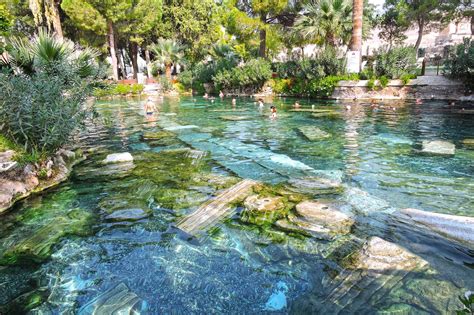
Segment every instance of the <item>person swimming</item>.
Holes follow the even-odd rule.
[[[156,107],[151,98],[149,97],[146,102],[144,108],[147,116],[148,115],[152,115],[156,109]]]
[[[234,98],[232,98],[232,106],[235,106],[236,104],[236,99]]]
[[[208,93],[205,93],[203,96],[203,98],[207,99],[208,97],[209,99]]]
[[[299,104],[300,103],[296,101],[293,106],[295,108],[299,108],[302,106]]]
[[[258,104],[259,108],[263,108],[264,107],[264,103],[262,98],[259,98],[258,100]]]
[[[220,91],[219,96],[220,98],[224,98],[225,95],[224,94],[222,91]]]
[[[275,119],[277,116],[277,110],[275,106],[271,106],[270,108],[271,110],[271,114],[270,118],[273,119]]]

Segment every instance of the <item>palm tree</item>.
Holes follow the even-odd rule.
[[[301,14],[296,20],[293,28],[295,32],[307,40],[320,44],[328,44],[334,47],[340,44],[347,44],[351,28],[351,4],[346,0],[315,0],[305,5]]]
[[[352,25],[352,34],[350,46],[350,51],[361,51],[362,45],[363,18],[363,12],[364,0],[353,0],[353,4]]]
[[[6,54],[2,55],[0,62],[16,73],[20,73],[28,75],[32,75],[40,69],[53,72],[56,71],[55,66],[65,62],[71,66],[71,70],[76,72],[82,78],[91,77],[96,69],[95,60],[99,55],[98,51],[89,48],[81,49],[75,46],[73,42],[56,36],[51,33],[44,30],[40,29],[37,35],[30,40],[21,37],[13,37],[8,40],[9,47]]]
[[[165,74],[168,79],[171,79],[171,71],[172,67],[182,61],[183,57],[183,51],[184,47],[180,44],[173,40],[160,38],[157,43],[152,45],[150,49],[155,55],[155,62],[165,65]]]

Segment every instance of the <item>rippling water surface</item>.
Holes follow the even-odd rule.
[[[474,287],[474,249],[443,238],[390,216],[399,209],[408,207],[441,213],[474,216],[474,151],[462,145],[462,139],[474,138],[473,104],[462,103],[452,106],[439,100],[417,105],[409,102],[381,103],[376,109],[365,103],[352,103],[349,111],[342,102],[302,101],[303,109],[333,109],[340,115],[333,117],[313,117],[310,111],[291,111],[293,100],[274,99],[279,115],[274,121],[269,118],[269,107],[260,111],[251,99],[238,99],[235,109],[227,100],[212,101],[189,98],[157,100],[159,112],[147,117],[143,112],[143,99],[97,101],[96,107],[99,117],[76,137],[89,157],[75,168],[70,180],[51,190],[23,201],[1,218],[0,251],[14,257],[16,252],[30,248],[40,257],[32,261],[25,256],[0,267],[0,313],[24,312],[25,304],[33,314],[88,314],[90,303],[112,288],[129,288],[123,299],[134,297],[129,303],[144,314],[272,313],[361,313],[368,314],[451,313],[459,307],[457,296]],[[214,227],[205,238],[190,239],[174,227],[179,218],[188,214],[239,178],[250,178],[274,185],[284,182],[310,168],[341,178],[351,192],[335,198],[352,205],[348,209],[357,219],[351,233],[331,241],[289,235],[272,227],[262,228],[241,222],[239,212]],[[397,244],[426,261],[429,267],[381,281],[355,284],[351,291],[334,300],[330,299],[345,268],[343,259],[373,235]],[[456,155],[452,157],[420,154],[422,140],[447,139],[457,145]],[[131,152],[136,162],[117,166],[105,166],[100,163],[108,153]],[[309,142],[298,129],[303,126],[316,126],[332,135],[325,140]],[[143,140],[143,133],[168,130],[161,139]],[[134,220],[117,220],[112,214],[127,210]],[[210,153],[203,156],[188,148]]]

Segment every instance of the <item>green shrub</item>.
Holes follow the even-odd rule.
[[[333,48],[329,47],[315,55],[314,58],[297,61],[292,61],[277,63],[273,63],[272,66],[273,71],[281,78],[295,78],[311,80],[330,75],[340,75],[344,73],[345,69],[345,58],[337,58],[337,51]]]
[[[474,84],[474,41],[469,38],[464,38],[463,43],[455,46],[450,49],[448,56],[444,63],[444,72],[450,76],[454,78],[461,79],[471,84]]]
[[[173,90],[173,85],[171,81],[165,76],[162,76],[160,79],[160,84],[163,92],[167,92]]]
[[[256,90],[260,88],[271,78],[272,74],[270,63],[268,61],[259,58],[248,61],[247,63],[240,67],[235,67],[231,69],[222,69],[215,74],[213,78],[214,83],[217,89],[249,89]]]
[[[378,77],[385,76],[391,79],[397,79],[406,74],[411,74],[416,73],[416,52],[414,48],[410,46],[402,46],[398,47],[393,47],[389,50],[386,48],[382,48],[378,49],[375,53],[375,75]]]
[[[372,90],[376,90],[375,80],[376,79],[373,78],[369,79],[367,83],[367,87],[368,89],[374,91]]]
[[[124,84],[117,84],[114,89],[114,94],[119,95],[126,95],[130,93],[131,93],[131,89],[130,85]]]
[[[389,82],[389,79],[385,76],[381,76],[379,79],[380,84],[382,88],[388,87],[387,86]]]
[[[144,85],[140,84],[132,84],[131,87],[131,93],[135,95],[140,94],[142,93],[144,89]]]
[[[322,98],[327,98],[331,96],[333,92],[339,81],[346,80],[358,80],[358,74],[349,74],[348,75],[334,76],[328,76],[321,79],[314,80],[309,83],[308,88],[308,93],[311,97]]]
[[[289,94],[291,87],[291,80],[289,79],[284,79],[276,78],[271,80],[270,81],[270,86],[271,86],[274,93],[277,94]]]
[[[188,89],[191,88],[193,88],[193,74],[191,70],[185,70],[178,75],[178,80],[183,86],[184,87]]]
[[[405,74],[401,76],[400,79],[404,85],[408,84],[412,78],[413,79],[416,78],[416,74]]]

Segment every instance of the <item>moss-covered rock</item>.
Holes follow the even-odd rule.
[[[148,141],[153,141],[160,140],[168,138],[174,138],[175,136],[175,134],[169,131],[160,131],[156,132],[144,132],[142,136],[142,139]]]
[[[90,231],[89,227],[92,217],[90,213],[81,209],[73,209],[65,215],[56,217],[47,224],[35,231],[28,237],[9,247],[3,254],[0,259],[0,264],[9,265],[20,263],[31,263],[29,262],[39,263],[49,258],[52,252],[53,246],[59,242],[61,238],[67,235],[87,235]]]
[[[267,196],[251,195],[245,199],[244,204],[245,209],[242,214],[242,221],[258,225],[269,225],[280,218],[284,217],[288,213],[289,209],[288,205],[284,197],[278,196],[270,197],[272,196]]]

